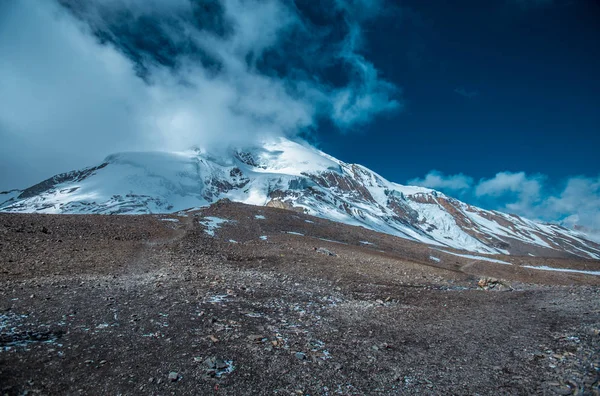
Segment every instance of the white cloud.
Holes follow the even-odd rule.
[[[423,179],[416,178],[408,181],[408,184],[415,185],[452,192],[458,192],[470,189],[473,183],[473,178],[470,177],[463,174],[447,175],[435,170],[431,170]]]
[[[135,121],[148,98],[147,89],[134,72],[129,62],[111,47],[98,45],[87,29],[50,2],[23,1],[0,5],[0,78],[0,128],[2,167],[2,176],[19,185],[23,177],[20,170],[29,167],[31,174],[46,169],[51,172],[76,164],[85,164],[102,158],[106,153],[119,148],[130,149],[146,140],[137,134],[141,131]]]
[[[552,217],[560,219],[565,226],[572,227],[581,226],[591,235],[595,236],[596,240],[600,240],[600,176],[594,178],[579,176],[568,179],[565,187],[559,194],[546,198],[537,211],[540,217],[552,218]]]
[[[424,178],[409,180],[407,184],[414,184],[441,190],[451,195],[456,194],[466,202],[486,208],[520,215],[535,220],[558,223],[568,227],[583,230],[592,238],[600,241],[600,176],[594,177],[575,176],[569,178],[560,186],[550,184],[548,176],[539,174],[529,175],[524,172],[499,172],[494,177],[474,183],[472,178],[463,174],[447,176],[437,171],[431,171]]]
[[[480,180],[474,191],[476,197],[492,197],[508,199],[510,201],[505,206],[504,210],[528,216],[531,216],[529,212],[533,205],[539,202],[541,198],[541,192],[545,177],[541,175],[534,175],[530,176],[523,172],[511,173],[513,172],[499,172],[493,178]]]
[[[397,87],[379,77],[377,69],[358,52],[362,45],[362,28],[358,21],[376,17],[382,9],[383,5],[381,1],[373,0],[336,0],[339,7],[356,18],[347,21],[349,31],[339,55],[358,78],[352,80],[347,86],[335,91],[332,98],[333,110],[331,118],[337,125],[343,128],[348,128],[352,126],[368,123],[375,114],[397,110],[401,107],[401,103],[394,98],[398,92]]]
[[[115,151],[138,150],[176,150],[199,144],[216,151],[229,145],[241,145],[267,135],[292,135],[316,125],[321,118],[329,118],[343,130],[367,122],[378,114],[399,108],[396,87],[379,77],[375,67],[359,53],[362,34],[360,24],[366,15],[377,15],[379,1],[335,1],[345,15],[346,37],[334,47],[321,41],[323,32],[309,24],[290,3],[282,0],[212,0],[202,5],[213,7],[210,12],[194,9],[200,4],[186,0],[104,0],[90,1],[60,0],[66,8],[53,1],[22,0],[0,4],[0,140],[0,189],[26,186],[57,173],[94,164]],[[350,70],[347,84],[335,87],[315,77],[321,67],[319,57],[304,57],[307,48],[319,54],[324,53]],[[260,68],[267,55],[302,60],[311,69],[303,73],[301,62],[280,70]],[[363,9],[360,19],[356,9]],[[298,45],[298,37],[306,45]]]

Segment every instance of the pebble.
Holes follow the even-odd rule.
[[[213,335],[209,335],[208,337],[213,343],[217,343],[219,340],[218,338]]]
[[[246,337],[252,342],[257,343],[261,343],[265,341],[265,337],[262,335],[250,335]]]
[[[176,372],[171,372],[168,374],[168,378],[171,382],[175,382],[179,380],[179,374]]]
[[[295,355],[295,357],[301,360],[307,359],[306,358],[306,357],[305,353],[301,352],[296,352]]]

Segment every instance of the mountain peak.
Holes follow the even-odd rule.
[[[109,155],[101,165],[57,175],[18,193],[0,195],[0,210],[10,212],[130,214],[174,212],[207,205],[222,198],[253,205],[273,205],[300,210],[312,215],[434,245],[484,253],[523,254],[558,256],[572,255],[600,259],[600,245],[585,239],[584,234],[555,225],[542,224],[514,215],[484,210],[464,203],[431,189],[392,183],[364,166],[344,163],[304,143],[277,137],[251,147],[233,149],[223,155],[214,155],[200,149],[177,152],[132,152]]]

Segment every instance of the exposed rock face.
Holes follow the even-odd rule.
[[[133,214],[173,212],[193,207],[205,206],[223,198],[255,205],[262,205],[304,212],[317,216],[443,247],[450,247],[484,253],[508,253],[553,256],[577,255],[582,257],[600,259],[600,245],[586,239],[584,234],[555,225],[541,224],[513,215],[477,208],[430,189],[406,186],[390,182],[363,166],[344,163],[313,148],[284,139],[278,139],[250,149],[234,150],[227,156],[216,158],[196,150],[184,153],[128,153],[112,155],[98,166],[55,176],[21,192],[0,193],[0,210],[12,212]]]
[[[265,206],[270,207],[282,209],[291,210],[299,212],[304,212],[303,208],[295,207],[289,202],[283,201],[279,199],[272,199],[272,200],[268,202]]]

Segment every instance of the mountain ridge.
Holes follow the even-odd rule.
[[[479,208],[424,187],[406,186],[391,182],[362,165],[345,163],[308,145],[282,138],[277,138],[249,148],[230,150],[227,155],[215,156],[198,149],[180,152],[131,152],[110,155],[99,165],[57,175],[21,191],[0,194],[0,211],[12,212],[115,214],[169,213],[208,205],[222,198],[259,206],[267,205],[303,211],[316,216],[438,246],[491,254],[547,255],[552,256],[571,255],[600,260],[600,245],[587,239],[585,234],[553,224],[538,223],[518,216]]]

